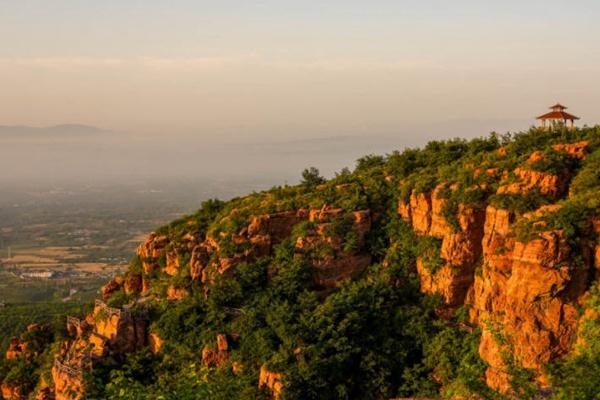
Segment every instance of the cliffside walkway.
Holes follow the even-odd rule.
[[[116,315],[119,319],[122,316],[126,318],[131,318],[131,311],[127,308],[125,308],[125,307],[121,309],[108,306],[104,301],[97,299],[95,302],[95,306],[99,308],[110,317],[114,315]]]

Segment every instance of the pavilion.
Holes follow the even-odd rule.
[[[568,108],[558,103],[551,107],[550,108],[552,111],[545,114],[537,117],[536,119],[541,121],[541,128],[545,130],[549,130],[558,127],[563,126],[569,129],[573,129],[575,127],[574,122],[575,120],[579,120],[580,118],[564,111]]]

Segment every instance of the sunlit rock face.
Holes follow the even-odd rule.
[[[595,244],[600,228],[592,229],[579,242],[584,244],[576,248],[564,238],[564,233],[559,230],[545,230],[526,242],[520,242],[515,231],[515,220],[558,211],[561,205],[544,206],[532,213],[517,216],[506,210],[490,206],[478,209],[459,205],[456,212],[457,229],[449,226],[443,213],[445,200],[438,195],[444,185],[439,185],[430,193],[412,193],[407,201],[400,201],[396,211],[418,234],[436,237],[442,241],[440,256],[444,263],[434,271],[427,268],[421,259],[417,260],[417,271],[420,277],[422,292],[430,294],[440,294],[448,307],[470,306],[470,319],[481,327],[482,335],[479,351],[481,357],[490,365],[485,375],[488,385],[502,391],[510,390],[507,353],[521,366],[535,371],[541,386],[548,384],[543,368],[550,362],[570,352],[579,325],[577,308],[589,288],[590,278],[597,276],[600,263],[600,246]],[[514,169],[515,182],[498,187],[498,194],[523,194],[535,189],[543,194],[559,200],[568,194],[569,172],[556,175],[531,170],[526,167]],[[588,142],[553,145],[554,151],[563,152],[577,159],[585,159]],[[525,163],[531,165],[545,158],[542,152],[533,152]],[[589,223],[594,227],[600,223]]]
[[[440,257],[443,261],[442,265],[434,271],[426,267],[421,259],[417,259],[417,271],[421,280],[421,289],[423,293],[432,294],[440,294],[448,306],[453,307],[462,305],[473,283],[475,269],[480,261],[482,249],[481,241],[483,236],[483,229],[485,221],[485,213],[483,209],[459,205],[456,214],[458,227],[452,227],[448,222],[443,214],[446,201],[439,194],[445,185],[438,185],[431,194],[411,194],[409,203],[399,202],[398,211],[402,218],[411,225],[417,234],[431,236],[441,239]]]
[[[282,393],[283,389],[282,374],[268,370],[268,368],[263,365],[260,370],[259,377],[259,382],[258,384],[259,388],[267,388],[270,393],[273,400],[277,400],[281,398]]]
[[[523,244],[510,236],[511,232],[505,228],[508,216],[499,210],[488,209],[488,213],[493,219],[486,227],[484,239],[484,263],[481,275],[475,277],[472,316],[484,330],[479,353],[490,365],[487,375],[488,385],[504,390],[508,389],[507,365],[502,356],[503,346],[495,335],[501,330],[508,341],[515,358],[519,360],[522,366],[538,371],[540,380],[543,385],[546,379],[541,372],[548,362],[567,353],[570,349],[573,336],[577,328],[577,302],[588,288],[590,267],[589,261],[582,266],[575,266],[570,256],[572,251],[560,231],[545,232],[538,238]]]

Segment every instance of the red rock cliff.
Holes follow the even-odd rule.
[[[407,202],[399,201],[398,212],[417,234],[434,236],[442,240],[440,256],[445,263],[433,273],[418,259],[417,266],[423,293],[440,293],[448,306],[471,305],[471,321],[482,328],[482,336],[479,349],[480,355],[489,365],[486,375],[488,386],[505,391],[509,389],[508,367],[511,363],[534,371],[541,386],[548,382],[542,370],[549,362],[570,352],[578,324],[577,306],[581,301],[600,262],[600,246],[594,244],[598,233],[590,229],[589,238],[581,238],[579,247],[574,248],[560,230],[542,229],[530,240],[519,241],[514,229],[518,222],[559,210],[559,206],[546,206],[533,213],[517,216],[506,210],[489,206],[477,209],[459,205],[456,216],[461,228],[456,231],[450,228],[442,213],[444,201],[437,196],[443,186],[439,186],[431,193],[413,193]],[[512,193],[521,194],[536,188],[542,193],[558,199],[566,195],[568,187],[568,174],[554,175],[519,167],[515,172],[516,182],[499,186],[498,193]],[[566,145],[554,145],[554,150],[582,160],[585,156],[587,142]],[[529,157],[527,164],[532,164],[544,156],[537,151]],[[506,354],[512,354],[511,359],[506,359]]]

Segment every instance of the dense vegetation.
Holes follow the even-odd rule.
[[[190,233],[197,237],[219,238],[219,256],[228,257],[244,249],[231,238],[257,215],[303,208],[319,209],[325,205],[344,210],[327,228],[342,238],[344,248],[350,250],[357,246],[357,239],[347,224],[352,211],[369,209],[375,216],[363,250],[372,256],[372,263],[361,275],[338,285],[335,291],[319,291],[311,279],[311,257],[322,257],[332,251],[325,245],[301,258],[294,253],[295,240],[313,228],[308,221],[295,225],[292,236],[275,246],[273,255],[238,265],[233,275],[217,279],[206,287],[189,277],[190,253],[179,252],[179,275],[170,277],[160,271],[152,274],[151,300],[139,306],[147,309],[151,323],[150,329],[166,341],[159,355],[145,351],[97,364],[88,376],[88,395],[92,398],[265,399],[269,394],[256,386],[261,365],[281,374],[285,387],[283,399],[386,399],[409,396],[449,398],[474,394],[487,399],[502,398],[481,380],[487,365],[478,356],[479,331],[469,326],[466,307],[439,319],[440,298],[421,295],[415,265],[419,256],[432,272],[440,266],[439,240],[417,236],[395,211],[399,200],[407,200],[411,193],[431,192],[438,184],[447,184],[438,194],[447,199],[444,214],[455,230],[461,229],[455,217],[459,203],[480,207],[491,204],[522,214],[557,200],[533,190],[526,194],[496,194],[497,189],[516,180],[512,172],[518,167],[558,174],[568,173],[572,179],[571,195],[559,201],[563,208],[552,215],[543,214],[519,227],[518,234],[524,239],[544,229],[561,228],[569,240],[577,241],[592,212],[597,212],[600,184],[600,127],[573,131],[547,132],[536,130],[515,135],[491,135],[485,138],[431,142],[422,149],[410,149],[384,156],[368,156],[358,160],[355,171],[343,170],[331,180],[324,180],[315,169],[305,169],[301,185],[279,187],[226,202],[215,200],[205,202],[199,211],[156,230],[176,243]],[[550,367],[557,399],[593,399],[600,384],[600,346],[598,321],[585,325],[586,348],[579,353]],[[210,369],[199,364],[202,348],[216,345],[214,337],[223,332],[230,338],[230,355],[225,366]],[[583,163],[552,152],[552,144],[574,142],[587,139],[591,153]],[[529,375],[515,369],[514,390],[524,398],[531,396]],[[171,285],[187,289],[189,296],[175,303],[165,300],[166,287]],[[116,307],[132,299],[120,291],[109,302]],[[526,163],[533,150],[548,155],[544,162]],[[129,272],[143,273],[140,260],[134,258]],[[6,380],[19,366],[0,373]],[[590,306],[600,313],[596,294]]]
[[[84,304],[76,302],[54,302],[52,303],[9,303],[0,308],[0,332],[2,332],[0,343],[0,352],[6,351],[9,339],[12,337],[17,337],[25,330],[27,326],[33,323],[44,324],[51,324],[56,327],[63,327],[66,315],[76,315],[83,314],[84,311],[89,311],[90,307],[89,303]]]
[[[90,307],[75,303],[66,304],[52,303],[39,303],[37,304],[13,304],[0,309],[0,330],[7,339],[2,341],[2,352],[6,351],[8,344],[8,338],[18,337],[27,344],[27,352],[14,359],[10,360],[4,358],[0,359],[0,377],[3,383],[21,388],[21,393],[26,393],[34,389],[42,377],[47,381],[51,381],[50,369],[61,341],[66,340],[66,316],[89,311]],[[29,331],[25,328],[32,324],[37,324],[41,328]]]

